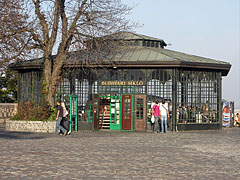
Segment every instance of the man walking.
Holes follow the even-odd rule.
[[[67,134],[67,130],[65,129],[61,126],[61,122],[63,118],[63,107],[62,107],[60,102],[58,99],[57,104],[57,109],[56,124],[56,132],[57,136],[59,133],[59,129],[61,129],[61,130],[64,134],[65,135]]]

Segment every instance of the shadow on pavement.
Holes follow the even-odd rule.
[[[7,139],[11,140],[22,139],[44,139],[49,137],[49,135],[47,134],[38,133],[24,132],[17,132],[1,131],[0,129],[0,139]]]

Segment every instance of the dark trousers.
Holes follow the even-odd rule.
[[[154,123],[151,122],[151,128],[154,133]],[[161,132],[161,121],[159,121],[159,132]]]
[[[64,116],[61,122],[61,126],[68,131],[69,131],[69,122],[68,121]],[[62,131],[59,132],[62,133]]]
[[[154,123],[151,122],[151,128],[154,133]]]
[[[161,126],[161,119],[159,122],[159,131],[160,133],[162,129]]]

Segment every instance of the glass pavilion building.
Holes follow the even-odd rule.
[[[61,81],[58,85],[57,95],[69,105],[68,97],[72,94],[77,95],[77,104],[79,125],[79,129],[89,128],[95,130],[100,130],[145,131],[149,128],[151,116],[151,107],[154,100],[166,100],[170,111],[169,130],[180,130],[215,129],[221,128],[222,118],[221,96],[222,90],[222,76],[227,76],[232,65],[226,62],[192,55],[165,49],[166,44],[163,40],[132,33],[126,32],[113,36],[127,42],[128,46],[126,51],[122,51],[114,55],[114,63],[109,64],[110,55],[105,55],[100,65],[83,68],[81,61],[84,55],[78,52],[70,54],[64,65],[64,71]],[[41,97],[41,84],[43,63],[43,59],[35,59],[35,60],[20,62],[11,67],[19,72],[19,88],[18,93],[19,101],[27,101],[32,100],[39,101]]]

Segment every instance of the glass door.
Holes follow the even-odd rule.
[[[131,98],[132,100],[132,95],[122,95],[122,130],[132,130],[132,102]]]
[[[120,130],[121,128],[121,96],[111,96],[110,110],[111,114],[111,120],[110,129],[113,130]]]
[[[138,131],[146,131],[146,95],[135,95],[135,112],[134,110],[135,114],[135,130]]]

